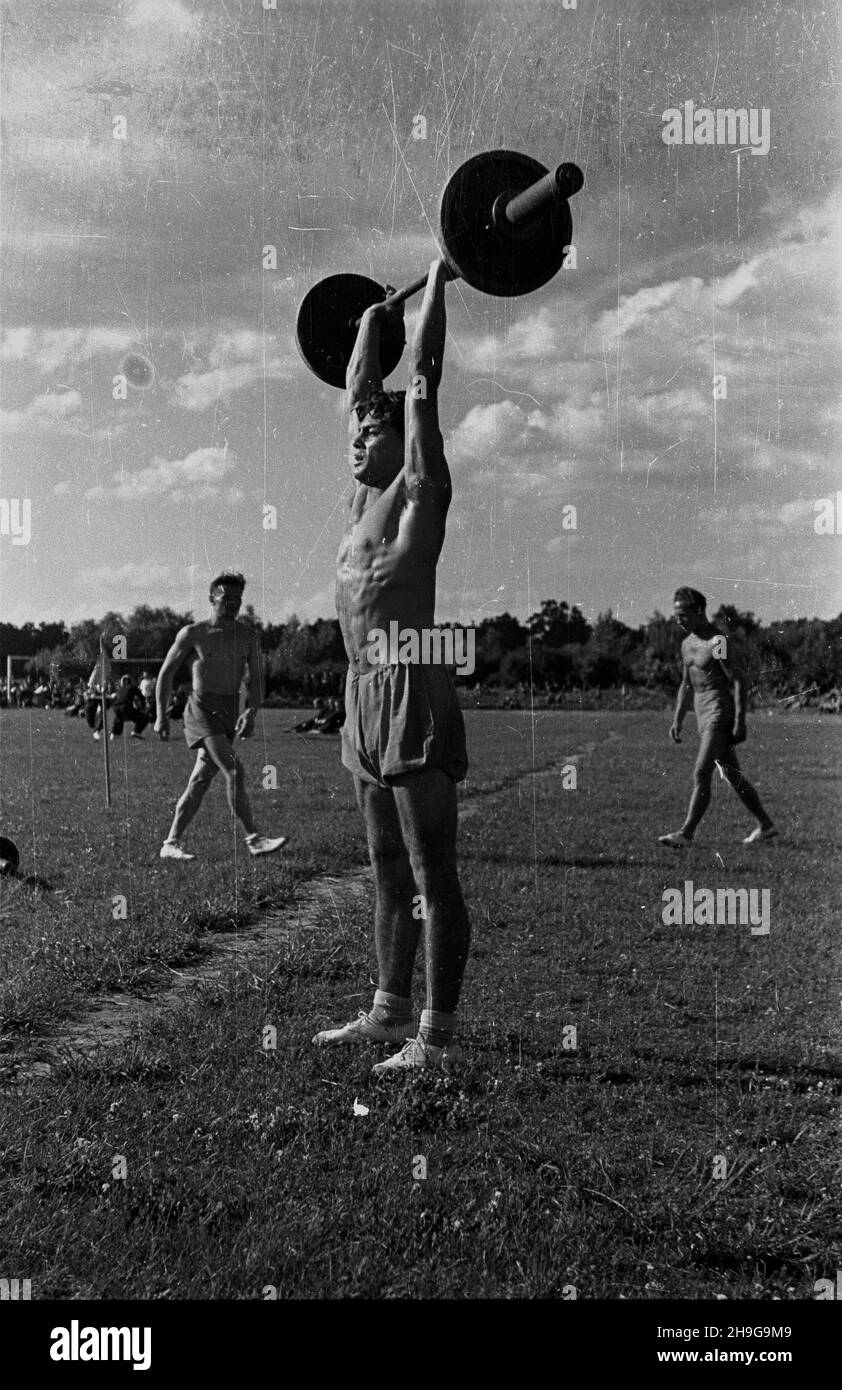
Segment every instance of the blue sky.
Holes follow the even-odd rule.
[[[333,566],[349,495],[342,396],[306,371],[292,340],[297,303],[316,278],[345,269],[403,284],[430,262],[442,186],[464,158],[495,146],[524,150],[548,165],[571,158],[584,169],[586,186],[572,202],[577,265],[531,296],[496,300],[457,283],[448,288],[449,333],[440,408],[455,492],[439,574],[438,619],[472,621],[506,609],[523,617],[549,596],[640,623],[683,582],[768,619],[839,612],[839,538],[814,534],[815,501],[839,488],[839,187],[832,181],[839,131],[833,68],[839,45],[832,14],[819,4],[579,2],[569,11],[557,0],[463,4],[408,0],[280,0],[274,13],[257,0],[7,0],[4,15],[1,497],[32,499],[32,538],[25,547],[0,536],[0,607],[4,620],[76,619],[145,602],[204,611],[208,577],[225,566],[247,573],[247,596],[266,620],[333,615]],[[663,111],[684,104],[769,110],[770,152],[662,142]],[[154,384],[113,400],[113,377],[131,349],[153,361]],[[263,529],[263,504],[277,507],[277,530]],[[262,269],[264,245],[277,246],[277,269]],[[576,506],[576,531],[562,529],[563,507]],[[413,139],[415,116],[426,117],[427,139]],[[714,400],[713,376],[725,376],[726,397]],[[113,139],[115,117],[125,118],[126,140]]]

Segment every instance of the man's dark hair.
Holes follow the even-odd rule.
[[[677,589],[674,595],[674,602],[678,602],[686,604],[697,611],[703,613],[706,611],[707,603],[706,597],[700,592],[688,586],[684,586]]]
[[[211,581],[210,590],[210,597],[213,597],[214,590],[219,586],[225,584],[238,588],[243,592],[246,582],[244,576],[238,572],[223,572]]]
[[[366,398],[357,402],[355,408],[358,418],[361,422],[366,416],[371,415],[391,427],[403,438],[405,431],[405,391],[382,390],[373,392]]]

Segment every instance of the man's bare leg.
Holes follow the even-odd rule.
[[[338,1029],[326,1029],[312,1038],[319,1046],[336,1042],[404,1042],[413,1032],[413,967],[424,920],[421,913],[413,917],[413,900],[417,892],[392,792],[354,776],[357,804],[363,814],[368,843],[368,855],[374,875],[374,942],[377,953],[378,987],[372,1008]]]
[[[773,829],[773,822],[766,811],[756,790],[742,770],[732,744],[728,746],[725,754],[718,760],[725,779],[738,796],[745,807],[756,820],[761,831],[766,832]]]
[[[238,818],[246,831],[246,842],[251,855],[260,855],[280,849],[286,842],[286,837],[271,839],[259,834],[255,825],[245,786],[245,773],[228,740],[223,736],[210,736],[205,738],[188,785],[178,803],[169,836],[161,850],[161,858],[193,859],[181,849],[180,840],[196,813],[208,787],[218,772],[222,772],[225,781],[227,798],[232,814]]]
[[[222,735],[214,735],[204,738],[204,749],[208,756],[223,775],[228,803],[231,813],[239,819],[248,837],[257,833],[245,785],[245,772],[228,739]]]
[[[459,881],[456,858],[457,812],[456,783],[440,768],[407,773],[393,781],[395,802],[418,893],[424,896],[426,913],[427,1009],[452,1014],[457,1007],[470,944],[470,925]]]
[[[204,797],[219,769],[201,747],[186,788],[177,804],[167,841],[171,843],[180,841],[190,823],[195,816]]]
[[[416,889],[413,873],[392,791],[355,778],[357,798],[365,819],[370,859],[375,878],[375,939],[380,990],[408,1000],[411,996],[413,967],[424,922],[422,912],[413,917],[413,898],[421,889]]]
[[[694,787],[687,815],[679,833],[691,840],[710,802],[712,777],[717,763],[722,767],[725,778],[763,830],[771,828],[772,822],[765,810],[754,787],[742,772],[733,746],[729,742],[726,734],[716,730],[711,730],[703,733],[694,770]]]
[[[371,1010],[349,1024],[317,1033],[313,1041],[320,1045],[367,1041],[403,1043],[414,1029],[411,996],[413,966],[424,921],[421,914],[413,916],[413,900],[417,892],[392,792],[355,776],[355,790],[358,804],[365,820],[370,859],[375,881],[375,943],[378,965],[378,987]]]

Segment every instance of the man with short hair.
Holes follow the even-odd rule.
[[[755,789],[740,769],[733,746],[746,741],[745,695],[743,682],[730,660],[725,659],[720,644],[727,642],[708,619],[706,613],[707,599],[698,591],[687,586],[677,589],[674,598],[674,613],[677,623],[688,634],[681,643],[682,677],[670,736],[674,743],[681,743],[680,733],[684,717],[691,700],[694,704],[700,738],[700,745],[694,772],[694,787],[686,818],[680,830],[659,836],[659,843],[673,849],[688,848],[711,799],[711,786],[714,768],[718,766],[721,774],[759,823],[742,843],[753,844],[775,838],[779,833],[765,810]]]
[[[338,556],[337,608],[348,660],[341,760],[354,777],[357,802],[364,817],[375,882],[375,937],[379,977],[372,1009],[346,1025],[318,1032],[315,1044],[406,1043],[399,1053],[372,1068],[377,1075],[449,1066],[462,1058],[454,1039],[457,1006],[469,947],[470,928],[456,868],[457,784],[467,772],[464,724],[452,680],[443,664],[379,664],[370,659],[372,629],[389,632],[390,620],[418,633],[434,627],[436,567],[444,539],[451,484],[438,418],[437,399],[445,340],[444,286],[451,273],[438,259],[431,265],[410,362],[411,389],[405,394],[383,391],[379,355],[380,330],[403,306],[375,305],[364,313],[347,375],[352,471],[355,485],[349,527]],[[411,996],[413,965],[422,930],[426,946],[426,1005],[415,1037]]]
[[[144,702],[146,713],[149,719],[154,720],[155,714],[155,681],[148,670],[144,670],[142,676],[139,687],[140,694]]]
[[[113,714],[111,740],[122,737],[124,725],[127,721],[134,726],[129,738],[142,739],[143,730],[149,722],[140,690],[133,682],[130,675],[126,674],[120,678],[114,699],[112,709]]]
[[[286,837],[268,838],[257,832],[245,787],[245,772],[233,749],[234,736],[251,737],[256,715],[263,703],[257,632],[237,619],[246,582],[240,573],[219,574],[211,584],[209,597],[213,611],[212,619],[188,624],[179,631],[159,673],[156,691],[157,716],[154,727],[161,739],[169,738],[168,709],[173,678],[182,664],[191,663],[193,687],[184,711],[184,732],[189,748],[197,750],[197,760],[186,789],[177,805],[170,832],[159,853],[162,859],[192,860],[195,856],[186,852],[180,842],[217,772],[223,773],[229,806],[246,830],[246,844],[252,856],[276,851],[286,843]],[[239,694],[247,665],[249,674],[249,706],[239,714]]]
[[[84,706],[84,715],[87,723],[92,732],[94,741],[99,741],[103,725],[103,693],[107,693],[107,683],[103,679],[102,662],[99,658],[90,675],[85,689]]]

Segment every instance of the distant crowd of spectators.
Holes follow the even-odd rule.
[[[48,677],[36,672],[12,681],[8,688],[6,679],[0,679],[0,708],[43,708],[61,710],[68,717],[84,718],[98,741],[102,728],[102,700],[103,690],[100,667],[97,663],[88,680]],[[140,738],[144,730],[156,717],[155,678],[145,669],[138,684],[129,674],[107,681],[105,688],[105,704],[112,713],[111,738],[121,737],[127,723],[132,726],[131,737]],[[183,684],[174,689],[167,712],[170,719],[181,719],[190,691],[190,684]]]

